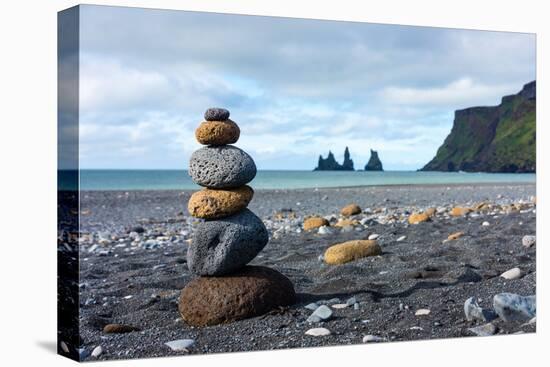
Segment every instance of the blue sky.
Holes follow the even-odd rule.
[[[320,154],[326,155],[330,148],[341,161],[345,146],[349,146],[356,168],[363,168],[372,149],[378,150],[386,170],[417,170],[432,158],[452,127],[454,110],[473,106],[499,104],[501,96],[518,92],[524,84],[535,79],[535,36],[531,34],[462,30],[328,21],[96,6],[81,6],[80,34],[80,164],[82,168],[187,168],[190,154],[201,146],[194,140],[194,130],[201,121],[205,109],[212,106],[226,107],[241,128],[241,139],[235,144],[253,155],[259,169],[313,169]]]

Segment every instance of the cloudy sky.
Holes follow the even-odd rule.
[[[326,155],[330,148],[341,161],[345,146],[349,146],[356,168],[365,167],[371,148],[377,150],[387,170],[407,170],[420,168],[432,158],[452,126],[454,110],[472,106],[498,104],[502,96],[518,92],[524,84],[535,79],[535,36],[527,34],[357,23],[94,6],[82,6],[80,22],[80,155],[82,168],[187,168],[190,154],[199,147],[194,138],[194,130],[201,121],[205,109],[212,106],[226,107],[241,128],[241,137],[236,145],[250,153],[260,169],[313,169],[320,154]]]

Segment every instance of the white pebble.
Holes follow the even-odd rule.
[[[325,328],[313,328],[308,330],[304,333],[307,335],[314,336],[327,336],[331,334],[330,330],[329,330]]]
[[[322,226],[318,228],[318,233],[323,235],[326,234],[332,234],[332,230],[327,226]]]
[[[379,234],[371,234],[370,236],[369,234],[368,240],[377,240],[375,239],[379,238]]]
[[[68,354],[69,353],[69,349],[67,345],[64,341],[61,341],[60,344],[61,349],[66,353]]]
[[[332,308],[337,309],[342,309],[348,307],[348,304],[335,304],[331,306]]]
[[[406,238],[406,236],[402,236],[400,237],[395,241],[399,242],[404,241]]]
[[[416,316],[422,316],[429,315],[431,311],[428,309],[418,309],[415,313]]]
[[[515,267],[501,274],[500,276],[505,279],[510,280],[516,279],[520,278],[522,274],[520,269],[517,267]]]
[[[178,340],[175,340],[167,342],[164,344],[167,346],[172,350],[175,351],[189,351],[195,343],[196,342],[192,339],[182,339]]]
[[[482,226],[490,226],[490,223],[486,221],[485,220],[482,224]]]
[[[382,342],[386,340],[385,338],[373,335],[367,335],[363,337],[363,343],[376,342]]]
[[[527,235],[522,238],[522,245],[527,248],[529,248],[535,245],[536,243],[536,237],[532,235]]]
[[[94,348],[91,354],[92,357],[96,358],[100,356],[102,354],[103,350],[101,346],[98,346]]]

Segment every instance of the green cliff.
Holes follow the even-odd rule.
[[[534,81],[525,85],[518,94],[503,97],[500,105],[489,107],[474,107],[455,111],[455,117],[453,127],[449,134],[433,159],[420,170],[425,171],[456,171],[479,172],[535,172],[536,164],[536,82]]]

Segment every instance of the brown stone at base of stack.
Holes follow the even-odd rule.
[[[277,271],[266,267],[254,266],[247,266],[229,275],[217,277],[200,277],[193,280],[182,290],[179,301],[179,311],[184,321],[192,326],[205,326],[231,322],[263,314],[279,306],[288,306],[295,302],[296,296],[292,282],[286,277]]]

